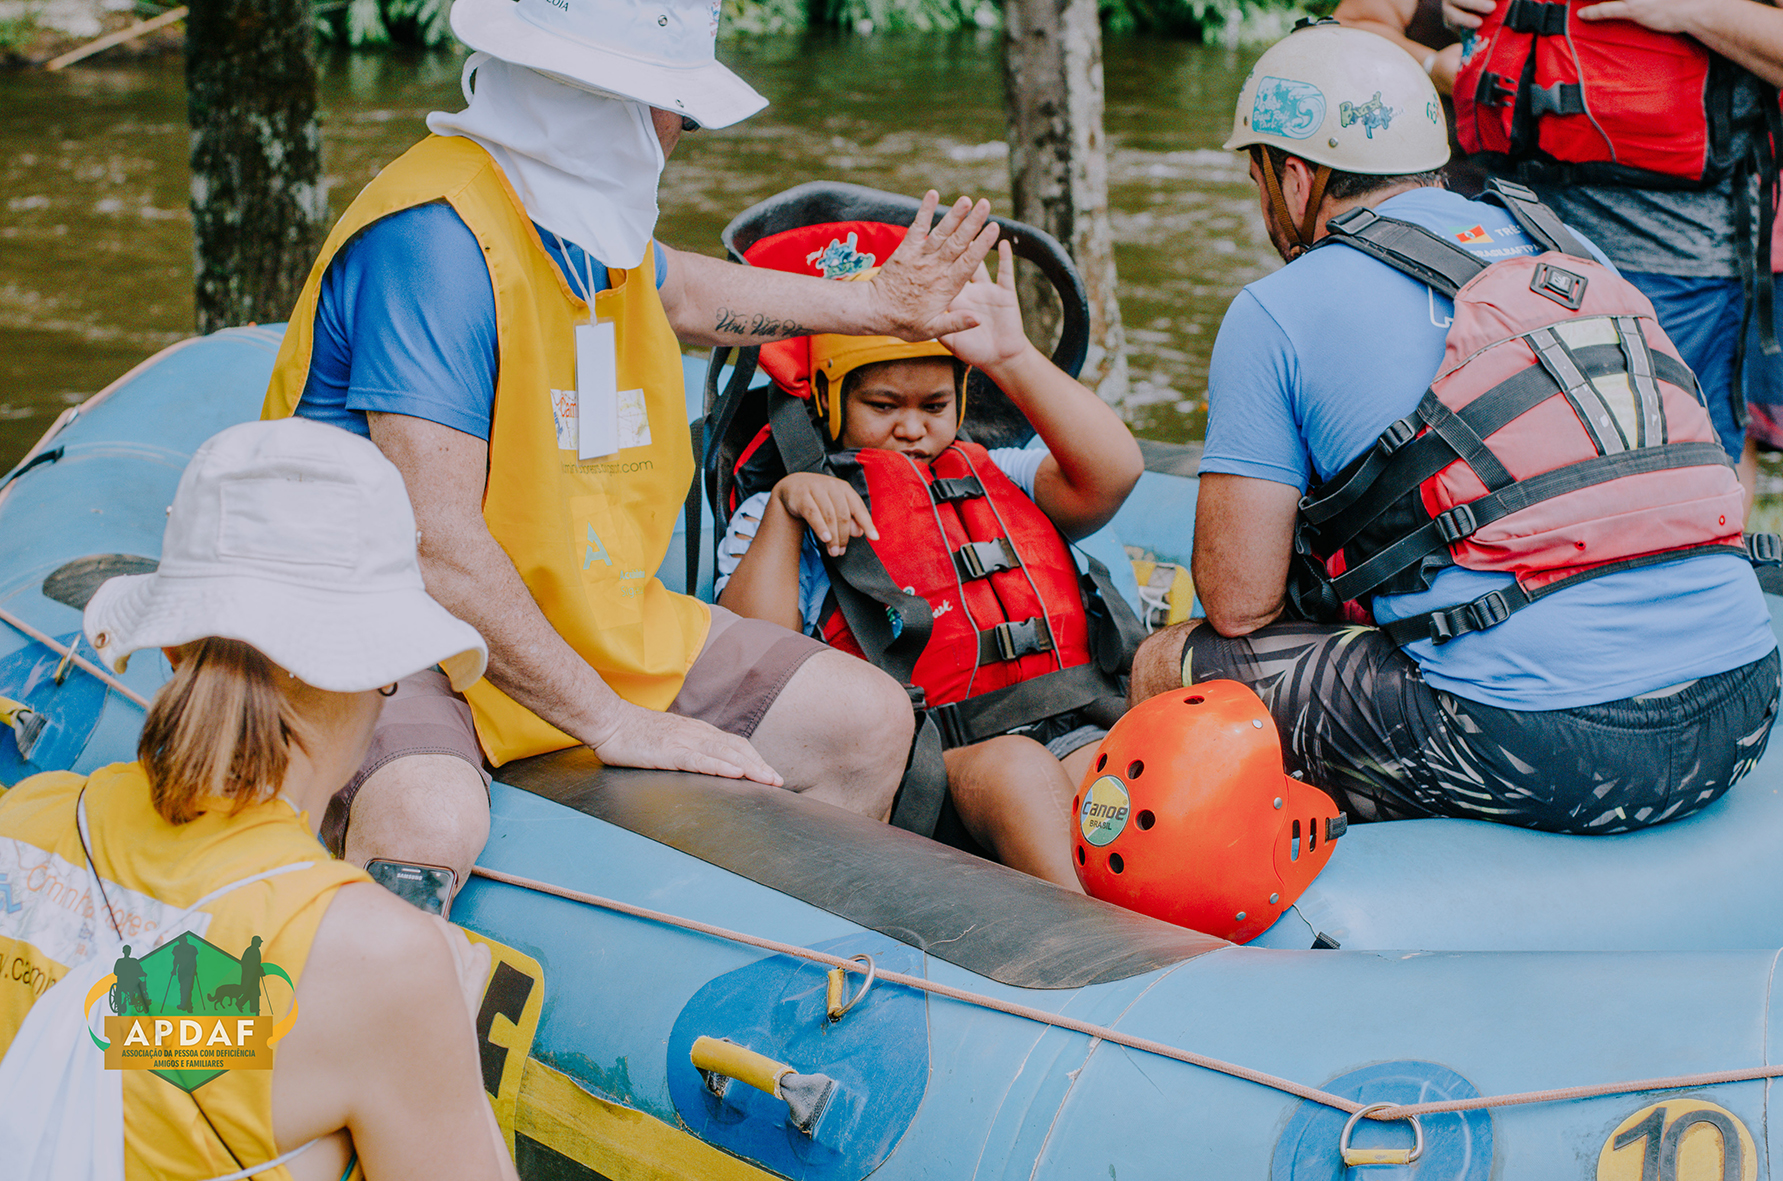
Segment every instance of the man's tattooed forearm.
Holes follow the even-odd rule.
[[[727,308],[718,309],[715,331],[742,336],[780,339],[808,335],[810,330],[789,319],[781,319],[760,314],[739,313]]]

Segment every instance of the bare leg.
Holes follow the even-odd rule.
[[[479,773],[462,759],[451,755],[425,754],[392,759],[367,778],[354,798],[346,837],[345,859],[359,865],[378,858],[451,867],[461,887],[487,839],[490,826],[488,796]]]
[[[798,668],[760,722],[750,740],[763,757],[784,778],[787,788],[846,809],[882,820],[887,818],[908,757],[914,722],[908,696],[892,678],[862,660],[840,651],[818,652]]]
[[[1150,697],[1183,687],[1183,677],[1181,663],[1183,646],[1190,631],[1200,624],[1202,620],[1190,620],[1155,633],[1142,642],[1134,658],[1130,683],[1129,704],[1136,705]]]
[[[1007,735],[946,752],[949,789],[961,818],[973,838],[992,850],[1003,864],[1075,892],[1082,892],[1071,864],[1068,806],[1072,789],[1061,764],[1041,744],[1021,735]]]
[[[1067,755],[1060,762],[1066,778],[1068,791],[1065,800],[1067,807],[1081,789],[1091,767],[1100,749],[1100,743],[1090,743]]]

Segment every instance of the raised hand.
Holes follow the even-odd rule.
[[[1452,30],[1461,31],[1476,29],[1482,25],[1484,17],[1491,14],[1496,6],[1497,0],[1443,0],[1442,11],[1444,24]]]
[[[951,310],[968,312],[978,321],[973,327],[944,336],[940,342],[962,360],[983,370],[990,370],[1023,354],[1030,346],[1024,330],[1015,284],[1015,267],[1010,243],[1006,240],[998,243],[999,265],[996,280],[992,280],[987,267],[981,262],[972,280],[950,304]]]
[[[789,515],[804,522],[832,557],[841,557],[852,537],[863,536],[873,541],[880,537],[864,502],[854,488],[845,481],[835,477],[816,473],[802,472],[784,477],[775,487],[772,496]]]
[[[963,195],[931,230],[939,193],[931,189],[924,197],[918,213],[903,240],[870,283],[877,331],[912,341],[933,339],[972,327],[977,321],[968,311],[950,309],[950,304],[980,265],[997,239],[997,226],[986,224],[991,209],[987,200],[974,203]]]

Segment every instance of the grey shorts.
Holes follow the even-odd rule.
[[[748,740],[798,669],[814,654],[828,649],[823,643],[761,620],[743,617],[713,604],[708,635],[668,712],[701,720]],[[342,853],[354,798],[367,778],[386,764],[400,758],[430,754],[459,757],[476,769],[487,790],[492,778],[474,729],[470,707],[438,669],[428,669],[403,679],[384,706],[365,759],[348,784],[332,797],[319,832],[324,844],[338,856]]]

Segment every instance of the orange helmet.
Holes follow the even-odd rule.
[[[1322,870],[1348,823],[1328,794],[1283,773],[1279,735],[1267,710],[1253,690],[1233,680],[1212,680],[1153,697],[1130,710],[1107,735],[1074,803],[1074,859],[1079,880],[1090,895],[1171,922],[1243,944],[1269,928]]]

